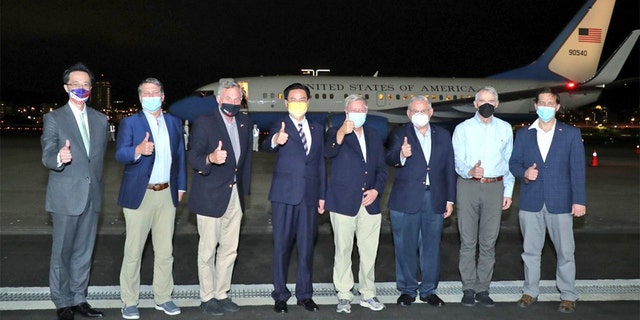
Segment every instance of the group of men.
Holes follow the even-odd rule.
[[[354,93],[345,98],[345,119],[341,126],[328,129],[305,116],[309,106],[310,89],[296,82],[283,90],[288,115],[276,122],[263,143],[264,150],[277,152],[269,196],[273,218],[273,294],[275,312],[286,313],[291,292],[286,285],[292,248],[295,242],[298,257],[295,293],[298,305],[311,312],[319,309],[313,298],[312,272],[314,243],[318,227],[318,215],[328,211],[334,232],[335,251],[333,277],[338,300],[336,312],[351,313],[355,282],[350,261],[356,237],[360,262],[358,277],[359,305],[378,312],[386,307],[376,296],[375,267],[381,223],[381,198],[388,176],[388,166],[394,167],[395,176],[388,204],[393,234],[398,305],[410,306],[417,298],[437,308],[445,304],[436,294],[440,273],[440,243],[444,222],[452,213],[455,204],[461,241],[459,263],[463,292],[462,305],[495,306],[489,294],[502,210],[509,209],[516,177],[521,181],[519,220],[524,241],[522,257],[525,269],[524,293],[517,304],[526,308],[536,301],[539,291],[541,253],[547,231],[558,254],[557,282],[561,295],[560,312],[573,312],[577,301],[572,217],[586,214],[584,152],[579,130],[554,119],[560,107],[558,94],[549,89],[541,90],[534,100],[538,118],[530,127],[518,129],[514,143],[511,126],[493,115],[499,103],[498,94],[491,86],[480,89],[475,96],[476,115],[457,126],[452,137],[446,129],[430,123],[434,111],[427,97],[414,96],[406,109],[409,122],[393,130],[386,149],[382,136],[365,124],[368,110],[365,97]],[[215,316],[240,310],[229,297],[245,197],[250,191],[252,152],[257,150],[251,118],[240,111],[243,89],[230,79],[222,80],[215,97],[220,107],[194,121],[186,151],[181,120],[161,111],[165,93],[161,81],[148,77],[137,87],[142,111],[121,121],[116,146],[116,160],[125,166],[117,204],[122,207],[126,223],[126,235],[120,278],[122,313],[124,319],[139,319],[140,269],[144,244],[151,231],[154,254],[153,292],[155,308],[169,315],[180,315],[181,309],[170,299],[174,288],[172,242],[176,209],[187,189],[187,163],[194,169],[188,207],[196,216],[199,239],[197,260],[202,312]],[[86,297],[102,195],[102,169],[109,133],[106,115],[85,106],[95,78],[86,66],[78,62],[63,73],[64,88],[69,94],[68,104],[45,115],[42,138],[43,163],[50,171],[45,205],[53,220],[53,239],[50,272],[50,291],[59,319],[73,319],[76,312],[86,317],[100,317],[104,315],[87,303]],[[330,174],[326,176],[325,159],[330,161]]]

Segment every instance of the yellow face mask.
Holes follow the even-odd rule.
[[[300,117],[304,115],[307,111],[308,107],[308,103],[306,102],[289,102],[288,105],[288,111],[292,116],[296,117]]]

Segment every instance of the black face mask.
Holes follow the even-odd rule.
[[[236,105],[232,104],[222,103],[221,106],[222,111],[228,116],[232,117],[238,114],[240,110],[241,105]]]
[[[487,118],[491,117],[493,115],[495,108],[494,106],[488,103],[486,103],[478,107],[478,112],[482,117]]]

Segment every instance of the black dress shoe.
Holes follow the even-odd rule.
[[[58,320],[73,320],[74,318],[74,314],[71,308],[69,307],[65,307],[56,310]]]
[[[441,307],[445,305],[444,301],[439,298],[436,294],[432,294],[425,297],[420,297],[420,300],[427,303],[432,306]]]
[[[309,311],[316,311],[319,309],[317,304],[311,299],[311,298],[300,301],[299,301],[296,303],[300,306],[304,306],[305,309]]]
[[[410,306],[415,300],[415,298],[410,296],[407,294],[401,294],[397,301],[397,304],[403,306]]]
[[[80,313],[82,316],[91,318],[102,317],[104,316],[103,312],[94,309],[86,302],[84,302],[80,304],[71,308],[72,311],[75,312]]]
[[[282,300],[276,300],[274,307],[274,311],[278,313],[287,313],[288,311],[287,302]]]

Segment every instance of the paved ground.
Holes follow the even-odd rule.
[[[627,279],[640,280],[640,234],[639,164],[634,145],[605,145],[586,142],[588,164],[593,150],[597,148],[599,167],[587,167],[588,212],[586,217],[575,220],[577,275],[579,280]],[[48,173],[41,165],[38,137],[2,137],[0,142],[0,307],[11,288],[22,287],[42,288],[48,285],[48,267],[51,225],[48,216],[44,211],[44,194]],[[421,303],[405,309],[387,301],[388,310],[375,313],[354,305],[351,316],[335,313],[332,298],[322,299],[321,312],[309,313],[292,304],[289,314],[281,315],[273,313],[270,304],[243,306],[239,313],[223,316],[230,319],[334,319],[348,317],[378,319],[402,318],[412,319],[428,317],[432,319],[458,318],[467,319],[519,318],[524,319],[565,319],[566,315],[556,312],[557,301],[541,302],[529,310],[521,310],[511,302],[502,302],[492,309],[462,307],[456,292],[446,295],[447,306],[438,310]],[[269,202],[267,196],[273,164],[273,154],[259,152],[255,154],[252,184],[252,194],[247,200],[247,208],[243,221],[239,253],[233,280],[234,284],[269,284],[272,252]],[[117,286],[124,239],[124,223],[121,211],[116,202],[122,168],[113,157],[115,144],[111,143],[105,165],[105,205],[100,223],[91,281],[91,287]],[[500,237],[497,246],[498,255],[494,277],[496,284],[522,280],[521,243],[517,220],[517,189],[514,195],[514,207],[504,212]],[[174,271],[176,285],[191,286],[198,283],[195,261],[198,239],[194,218],[186,208],[187,199],[179,206],[176,226]],[[613,301],[594,299],[579,302],[575,317],[586,319],[638,319],[640,315],[640,291],[634,291],[638,297],[629,301]],[[314,260],[314,283],[330,284],[333,253],[330,222],[323,217]],[[454,214],[447,222],[443,236],[442,279],[445,287],[460,280],[457,271],[457,251],[459,247]],[[390,283],[394,282],[393,249],[387,212],[383,212],[384,220],[376,269],[377,282]],[[142,319],[209,319],[196,308],[185,302],[182,315],[172,318],[150,308],[141,308]],[[0,319],[55,319],[54,310],[4,310],[0,309]],[[554,280],[555,257],[552,249],[548,244],[543,256],[542,279]],[[142,284],[150,284],[152,268],[152,248],[147,248],[143,265]],[[108,318],[120,318],[118,306],[103,308]],[[294,278],[295,261],[291,267],[289,280]]]

